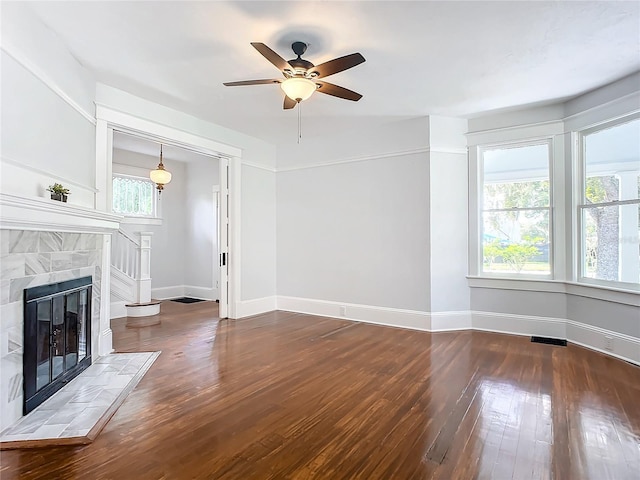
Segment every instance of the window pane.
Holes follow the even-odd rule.
[[[543,144],[489,149],[482,152],[483,168],[483,183],[482,253],[483,259],[481,270],[485,273],[532,274],[550,275],[550,190],[549,167],[549,144]]]
[[[153,209],[153,183],[149,180],[140,178],[124,177],[119,177],[113,176],[113,212],[125,215],[151,216],[154,214]]]
[[[506,212],[483,212],[483,272],[503,273],[550,274],[550,266],[549,210],[521,210]]]
[[[484,184],[515,182],[542,181],[549,179],[549,148],[548,143],[537,145],[532,145],[506,148],[502,147],[483,151]]]
[[[584,277],[602,280],[635,283],[640,283],[640,243],[639,239],[640,207],[637,203],[629,205],[600,207],[590,206],[584,206],[582,215],[584,244],[583,273]]]
[[[540,180],[538,181],[485,184],[484,191],[483,209],[525,208],[530,207],[549,207],[549,180]]]
[[[640,248],[638,238],[638,231],[640,223],[640,209],[638,202],[640,195],[640,118],[588,134],[584,136],[584,196],[582,210],[582,276],[598,280],[640,284]],[[602,205],[615,201],[635,203],[619,205]]]
[[[640,118],[635,120],[584,136],[585,153],[586,190],[585,194],[587,202],[638,199],[640,192],[638,185],[638,176],[640,172]],[[592,177],[600,178],[603,183],[599,190],[594,191],[590,190],[590,181]],[[617,178],[617,185],[614,192],[614,186],[606,181],[614,176]],[[594,193],[598,194],[598,198],[607,198],[607,200],[595,200],[588,197]]]
[[[619,178],[614,175],[608,175],[606,176],[594,176],[586,178],[585,191],[586,203],[602,203],[620,200],[620,185]]]

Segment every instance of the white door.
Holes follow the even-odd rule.
[[[228,279],[229,247],[229,170],[228,159],[220,158],[220,184],[218,226],[219,263],[220,267],[219,292],[219,318],[228,318]]]

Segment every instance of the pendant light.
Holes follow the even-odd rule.
[[[160,160],[158,165],[156,169],[151,171],[149,176],[151,180],[155,183],[158,190],[159,195],[161,194],[165,184],[171,183],[172,174],[166,170],[163,164],[163,158],[162,143],[160,146]]]

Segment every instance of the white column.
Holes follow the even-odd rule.
[[[436,116],[429,116],[429,152],[424,156],[429,165],[429,200],[428,213],[430,229],[429,237],[430,261],[427,267],[430,273],[429,302],[428,307],[431,312],[460,312],[469,310],[470,293],[466,278],[468,267],[468,247],[469,205],[468,160],[465,134],[467,130],[467,123],[466,119]],[[470,326],[470,318],[467,314],[463,320]],[[429,328],[439,328],[434,323]],[[438,319],[433,317],[432,322]]]
[[[151,301],[151,279],[150,275],[151,253],[151,240],[152,232],[139,232],[139,245],[137,249],[138,251],[138,267],[139,275],[138,282],[137,303],[146,303]]]
[[[99,332],[97,350],[99,356],[107,355],[113,351],[112,340],[112,331],[110,327],[110,286],[111,264],[111,233],[103,235],[101,274],[100,303],[100,313]]]
[[[620,280],[624,282],[637,283],[639,280],[640,264],[640,258],[638,254],[638,245],[639,241],[638,232],[639,228],[637,206],[635,205],[620,206],[620,222],[619,226],[620,234],[620,247],[619,251],[620,259]],[[617,173],[620,181],[620,200],[629,200],[638,198],[638,171],[626,171]]]

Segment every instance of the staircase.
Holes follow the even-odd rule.
[[[157,316],[160,311],[160,301],[151,301],[151,284],[150,269],[151,239],[152,233],[146,232],[140,232],[135,237],[119,229],[112,237],[111,266],[111,318],[116,318],[124,316],[131,317],[144,317]],[[150,321],[133,320],[127,322],[127,326],[144,326],[159,323],[159,316]]]

